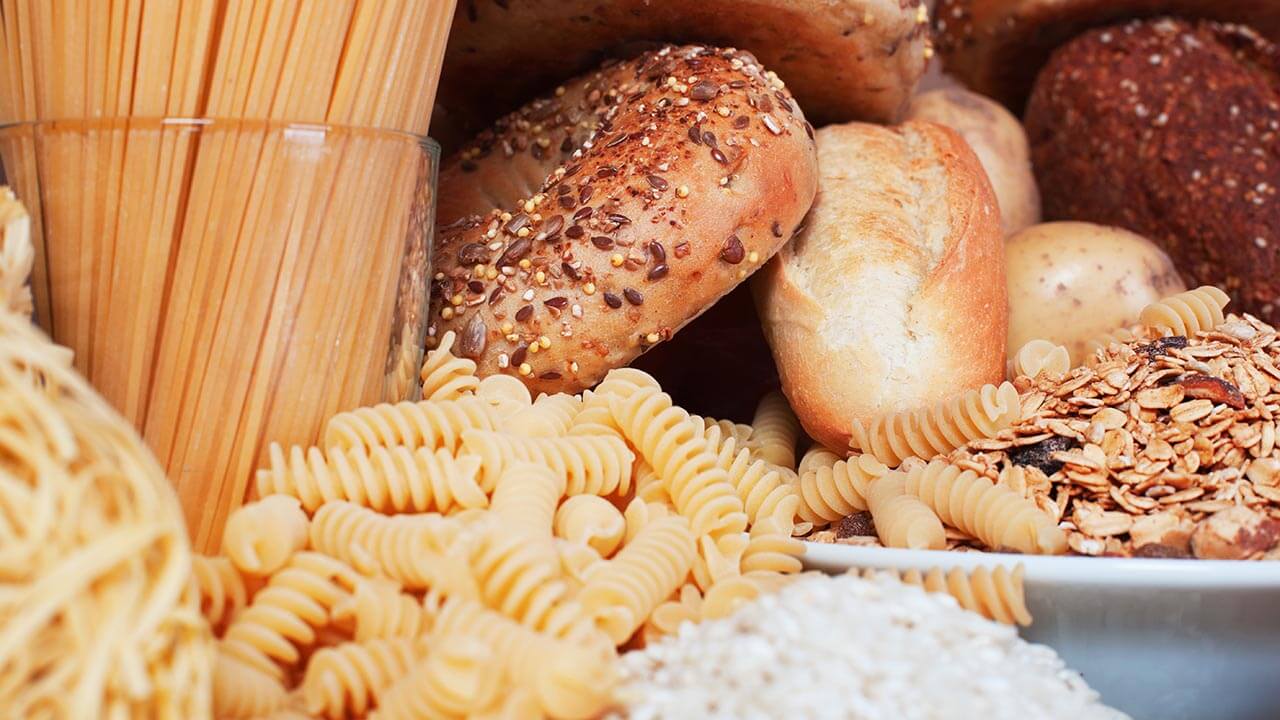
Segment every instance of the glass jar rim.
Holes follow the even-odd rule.
[[[118,129],[124,127],[138,127],[142,129],[181,128],[201,129],[208,128],[235,128],[281,130],[313,133],[350,132],[392,137],[400,137],[412,141],[438,158],[441,152],[440,144],[431,137],[392,128],[257,118],[213,117],[127,116],[106,116],[102,117],[62,118],[17,121],[0,123],[0,133],[27,127],[46,127],[56,129],[90,128],[101,129]]]

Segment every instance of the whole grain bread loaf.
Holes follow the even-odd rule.
[[[1246,27],[1159,18],[1090,31],[1057,50],[1036,81],[1025,118],[1046,219],[1077,220],[1120,226],[1151,238],[1164,248],[1191,286],[1213,283],[1230,291],[1236,307],[1272,322],[1280,321],[1280,147],[1280,49]]]

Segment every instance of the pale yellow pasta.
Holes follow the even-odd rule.
[[[426,401],[452,400],[474,393],[479,381],[475,374],[476,364],[472,360],[455,356],[451,351],[456,338],[454,332],[450,331],[445,333],[437,347],[427,353],[419,374],[422,389],[421,398]]]
[[[631,543],[642,529],[655,520],[671,515],[672,511],[667,503],[650,502],[638,497],[631,500],[624,511],[624,518],[626,522],[626,533],[623,545]]]
[[[403,402],[394,404],[381,404],[338,414],[329,420],[324,430],[324,443],[326,447],[347,449],[404,446],[411,448],[419,447],[457,449],[463,431],[470,428],[493,429],[497,414],[491,405],[481,397],[463,397],[450,401]]]
[[[798,485],[801,502],[797,512],[801,520],[819,526],[837,521],[854,513],[868,509],[866,498],[868,487],[872,480],[888,472],[888,468],[871,454],[863,454],[837,461],[830,466],[815,463],[810,470],[801,475]]]
[[[413,638],[390,638],[345,643],[317,650],[309,660],[301,686],[307,712],[315,716],[340,720],[347,717],[364,715],[387,689],[408,672],[425,652],[421,641]]]
[[[286,669],[292,668],[301,659],[300,649],[315,642],[317,628],[327,625],[332,608],[347,597],[354,586],[357,576],[350,566],[332,557],[314,552],[302,552],[294,555],[285,567],[272,575],[266,586],[257,592],[247,607],[232,620],[221,643],[223,652],[254,669],[267,674],[278,681],[284,678]]]
[[[566,435],[583,403],[578,397],[562,393],[552,395],[542,395],[530,406],[516,410],[497,422],[498,430],[528,437],[558,437]]]
[[[529,407],[534,400],[527,387],[519,379],[510,375],[498,374],[488,376],[482,379],[475,391],[476,396],[481,399],[494,410],[495,417],[501,418]]]
[[[765,460],[753,458],[750,450],[744,448],[734,453],[734,441],[725,444],[725,449],[717,457],[717,465],[726,471],[729,481],[735,488],[750,522],[756,523],[766,518],[778,518],[781,523],[793,523],[801,500],[795,487],[784,480],[782,474]]]
[[[1159,300],[1145,307],[1139,317],[1139,322],[1148,327],[1156,328],[1164,333],[1191,337],[1200,332],[1210,331],[1224,322],[1224,309],[1231,299],[1226,293],[1215,286],[1206,285]]]
[[[744,574],[759,571],[769,571],[777,573],[797,573],[803,568],[799,558],[804,552],[804,546],[802,542],[792,537],[792,522],[783,522],[774,516],[764,519],[752,526],[749,533],[749,541],[741,559],[741,569]]]
[[[676,510],[689,519],[695,535],[736,533],[745,530],[748,521],[742,502],[724,470],[717,466],[715,455],[707,449],[703,427],[693,422],[685,411],[673,406],[670,396],[656,389],[642,387],[626,398],[614,397],[610,401],[614,417],[626,436],[662,480]]]
[[[597,496],[579,495],[566,499],[555,512],[554,525],[555,536],[591,547],[602,557],[610,557],[621,544],[626,532],[626,523],[622,513],[610,502]]]
[[[413,720],[471,718],[499,704],[504,683],[503,661],[497,650],[479,638],[458,633],[437,638],[431,644],[432,649],[409,670],[394,682],[379,698],[378,708],[371,717],[383,720]]]
[[[196,554],[192,559],[192,573],[200,598],[201,612],[215,630],[220,629],[248,603],[248,594],[244,579],[228,558],[220,556],[208,556]]]
[[[1086,362],[1091,365],[1097,362],[1099,352],[1108,348],[1114,344],[1124,344],[1130,342],[1136,338],[1137,334],[1127,327],[1120,327],[1105,333],[1097,335],[1086,342]]]
[[[478,587],[480,600],[487,606],[531,629],[562,637],[579,635],[589,628],[589,620],[580,606],[572,598],[572,587],[562,576],[560,555],[556,552],[549,533],[545,540],[537,541],[523,535],[507,533],[501,525],[495,524],[481,535],[470,549],[466,559]]]
[[[626,494],[630,485],[633,455],[621,438],[606,436],[580,436],[557,438],[529,438],[503,433],[479,430],[468,430],[462,435],[465,451],[481,457],[482,482],[491,483],[512,463],[527,462],[544,465],[567,481],[567,493],[571,495],[584,494],[605,495],[615,492]]]
[[[593,547],[578,542],[557,538],[553,541],[556,553],[560,560],[561,571],[573,594],[577,593],[591,573],[603,566],[604,559]]]
[[[779,391],[772,391],[764,396],[758,406],[751,424],[753,429],[751,438],[759,444],[758,455],[772,464],[794,470],[796,465],[796,448],[800,434],[800,425],[785,397]]]
[[[937,513],[928,505],[906,491],[906,474],[896,471],[891,471],[871,481],[867,495],[867,503],[874,522],[877,534],[884,546],[894,548],[942,550],[946,548],[945,531]]]
[[[836,453],[819,444],[815,443],[804,453],[799,461],[796,469],[798,476],[803,477],[805,474],[823,467],[829,468],[845,457]]]
[[[454,509],[482,508],[488,506],[487,488],[480,485],[480,458],[466,456],[456,457],[446,449],[395,447],[328,449],[292,447],[287,452],[274,442],[269,448],[270,466],[257,471],[254,488],[259,497],[281,494],[299,498],[307,512],[313,512],[327,501],[347,500],[384,512],[429,511],[449,512]]]
[[[284,495],[272,495],[238,508],[229,515],[223,534],[223,552],[240,571],[255,575],[267,575],[282,567],[294,553],[306,547],[308,537],[309,521],[297,498]]]
[[[741,574],[743,558],[751,541],[750,535],[744,531],[715,538],[709,535],[703,535],[697,539],[698,554],[694,558],[691,574],[698,588],[705,591],[714,585],[727,579]]]
[[[905,474],[904,487],[907,492],[919,498],[934,511],[943,522],[979,540],[988,547],[997,550],[1008,549],[1028,554],[1062,554],[1068,549],[1065,534],[1037,505],[1006,486],[998,485],[970,470],[963,470],[943,460],[935,460],[926,466],[915,468]]]
[[[638,389],[660,389],[656,380],[642,371],[631,368],[617,368],[609,372],[604,379],[594,390],[583,393],[583,402],[580,412],[576,415],[569,431],[570,435],[621,435],[622,431],[613,417],[610,407],[610,397],[626,398]]]
[[[338,559],[367,575],[381,575],[410,588],[420,589],[437,584],[444,584],[459,591],[466,589],[468,574],[457,572],[445,574],[449,567],[442,556],[459,531],[456,523],[438,514],[402,515],[387,516],[351,502],[338,500],[326,503],[314,514],[310,530],[310,544],[313,549]]]
[[[767,593],[775,592],[788,582],[795,576],[767,570],[753,570],[719,583],[707,591],[701,602],[699,620],[704,621],[721,619],[729,616],[744,604],[752,601]]]
[[[644,622],[652,610],[680,586],[693,564],[696,553],[694,538],[684,517],[673,516],[652,521],[606,565],[591,575],[578,596],[583,606],[597,624],[617,645],[625,642]]]
[[[652,612],[643,629],[643,636],[647,644],[668,635],[676,633],[681,625],[688,622],[695,623],[701,621],[703,597],[697,585],[687,582],[672,597],[662,603]]]
[[[753,438],[753,427],[748,424],[737,423],[729,420],[719,420],[707,417],[702,417],[695,415],[690,416],[696,422],[702,422],[705,428],[709,431],[714,428],[718,429],[721,437],[726,440],[732,437],[738,448],[756,448],[758,443]]]
[[[633,468],[633,481],[635,489],[635,496],[647,502],[665,505],[671,505],[672,501],[665,485],[662,480],[648,463],[642,459],[636,459]]]
[[[250,665],[225,652],[219,642],[219,648],[215,655],[213,678],[213,699],[212,706],[214,717],[222,719],[257,718],[271,715],[285,707],[289,700],[288,691],[279,677]]]
[[[424,635],[430,631],[434,617],[433,613],[418,599],[402,591],[398,584],[384,578],[366,578],[358,582],[351,596],[335,605],[332,614],[334,622],[345,628],[357,643],[380,638],[412,638]]]
[[[865,424],[860,420],[855,420],[852,428],[853,448],[873,455],[884,464],[894,468],[907,458],[918,457],[926,460],[951,451],[975,439],[991,437],[1020,419],[1020,405],[1018,393],[1012,384],[1006,382],[998,386],[986,385],[976,390],[971,390],[932,406],[904,412],[883,414]]]
[[[1023,376],[1034,378],[1043,373],[1050,377],[1059,377],[1066,374],[1072,367],[1068,351],[1065,347],[1043,339],[1034,339],[1024,344],[1010,359],[1010,366],[1008,374],[1011,379]]]
[[[965,609],[979,614],[988,619],[1007,624],[1030,625],[1033,619],[1026,606],[1023,579],[1024,567],[1019,563],[1010,573],[1003,565],[991,569],[980,567],[967,571],[957,567],[947,571],[934,567],[922,573],[917,570],[900,571],[875,569],[853,570],[849,573],[870,577],[880,574],[890,574],[906,584],[918,586],[929,592],[950,594]]]
[[[33,312],[33,300],[29,280],[35,263],[35,250],[31,238],[31,218],[10,187],[0,187],[0,307],[9,312],[29,319]]]
[[[521,535],[530,540],[545,541],[551,538],[559,501],[566,491],[565,477],[542,465],[525,462],[517,462],[509,465],[504,469],[496,484],[490,507],[490,517],[502,526],[504,532]]]
[[[611,647],[603,637],[580,641],[561,640],[537,633],[495,612],[471,602],[449,600],[438,618],[437,629],[429,641],[430,647],[440,647],[450,635],[480,640],[495,653],[512,686],[530,691],[544,713],[552,717],[575,718],[597,718],[613,701],[611,691],[616,675],[616,657]]]

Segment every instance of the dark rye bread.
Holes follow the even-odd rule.
[[[1258,314],[1270,322],[1280,321],[1280,196],[1280,50],[1250,30],[1239,26],[1165,19],[1142,21],[1091,31],[1058,49],[1040,74],[1029,101],[1025,121],[1047,220],[1080,220],[1123,227],[1155,240],[1168,252],[1190,285],[1215,284],[1231,292],[1236,309]]]

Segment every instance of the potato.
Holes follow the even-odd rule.
[[[1080,222],[1055,222],[1032,226],[1006,240],[1007,277],[1010,311],[1008,350],[1011,357],[1027,341],[1042,338],[1067,347],[1074,365],[1084,360],[1086,342],[1097,335],[1136,321],[1142,309],[1150,303],[1187,289],[1167,255],[1148,239],[1122,229]]]
[[[945,88],[922,93],[914,97],[906,118],[932,121],[953,128],[968,142],[981,162],[994,188],[1001,211],[1003,228],[1006,236],[1040,222],[1040,197],[1031,168],[1027,138],[1019,121],[1002,106],[985,97],[960,88]]]

